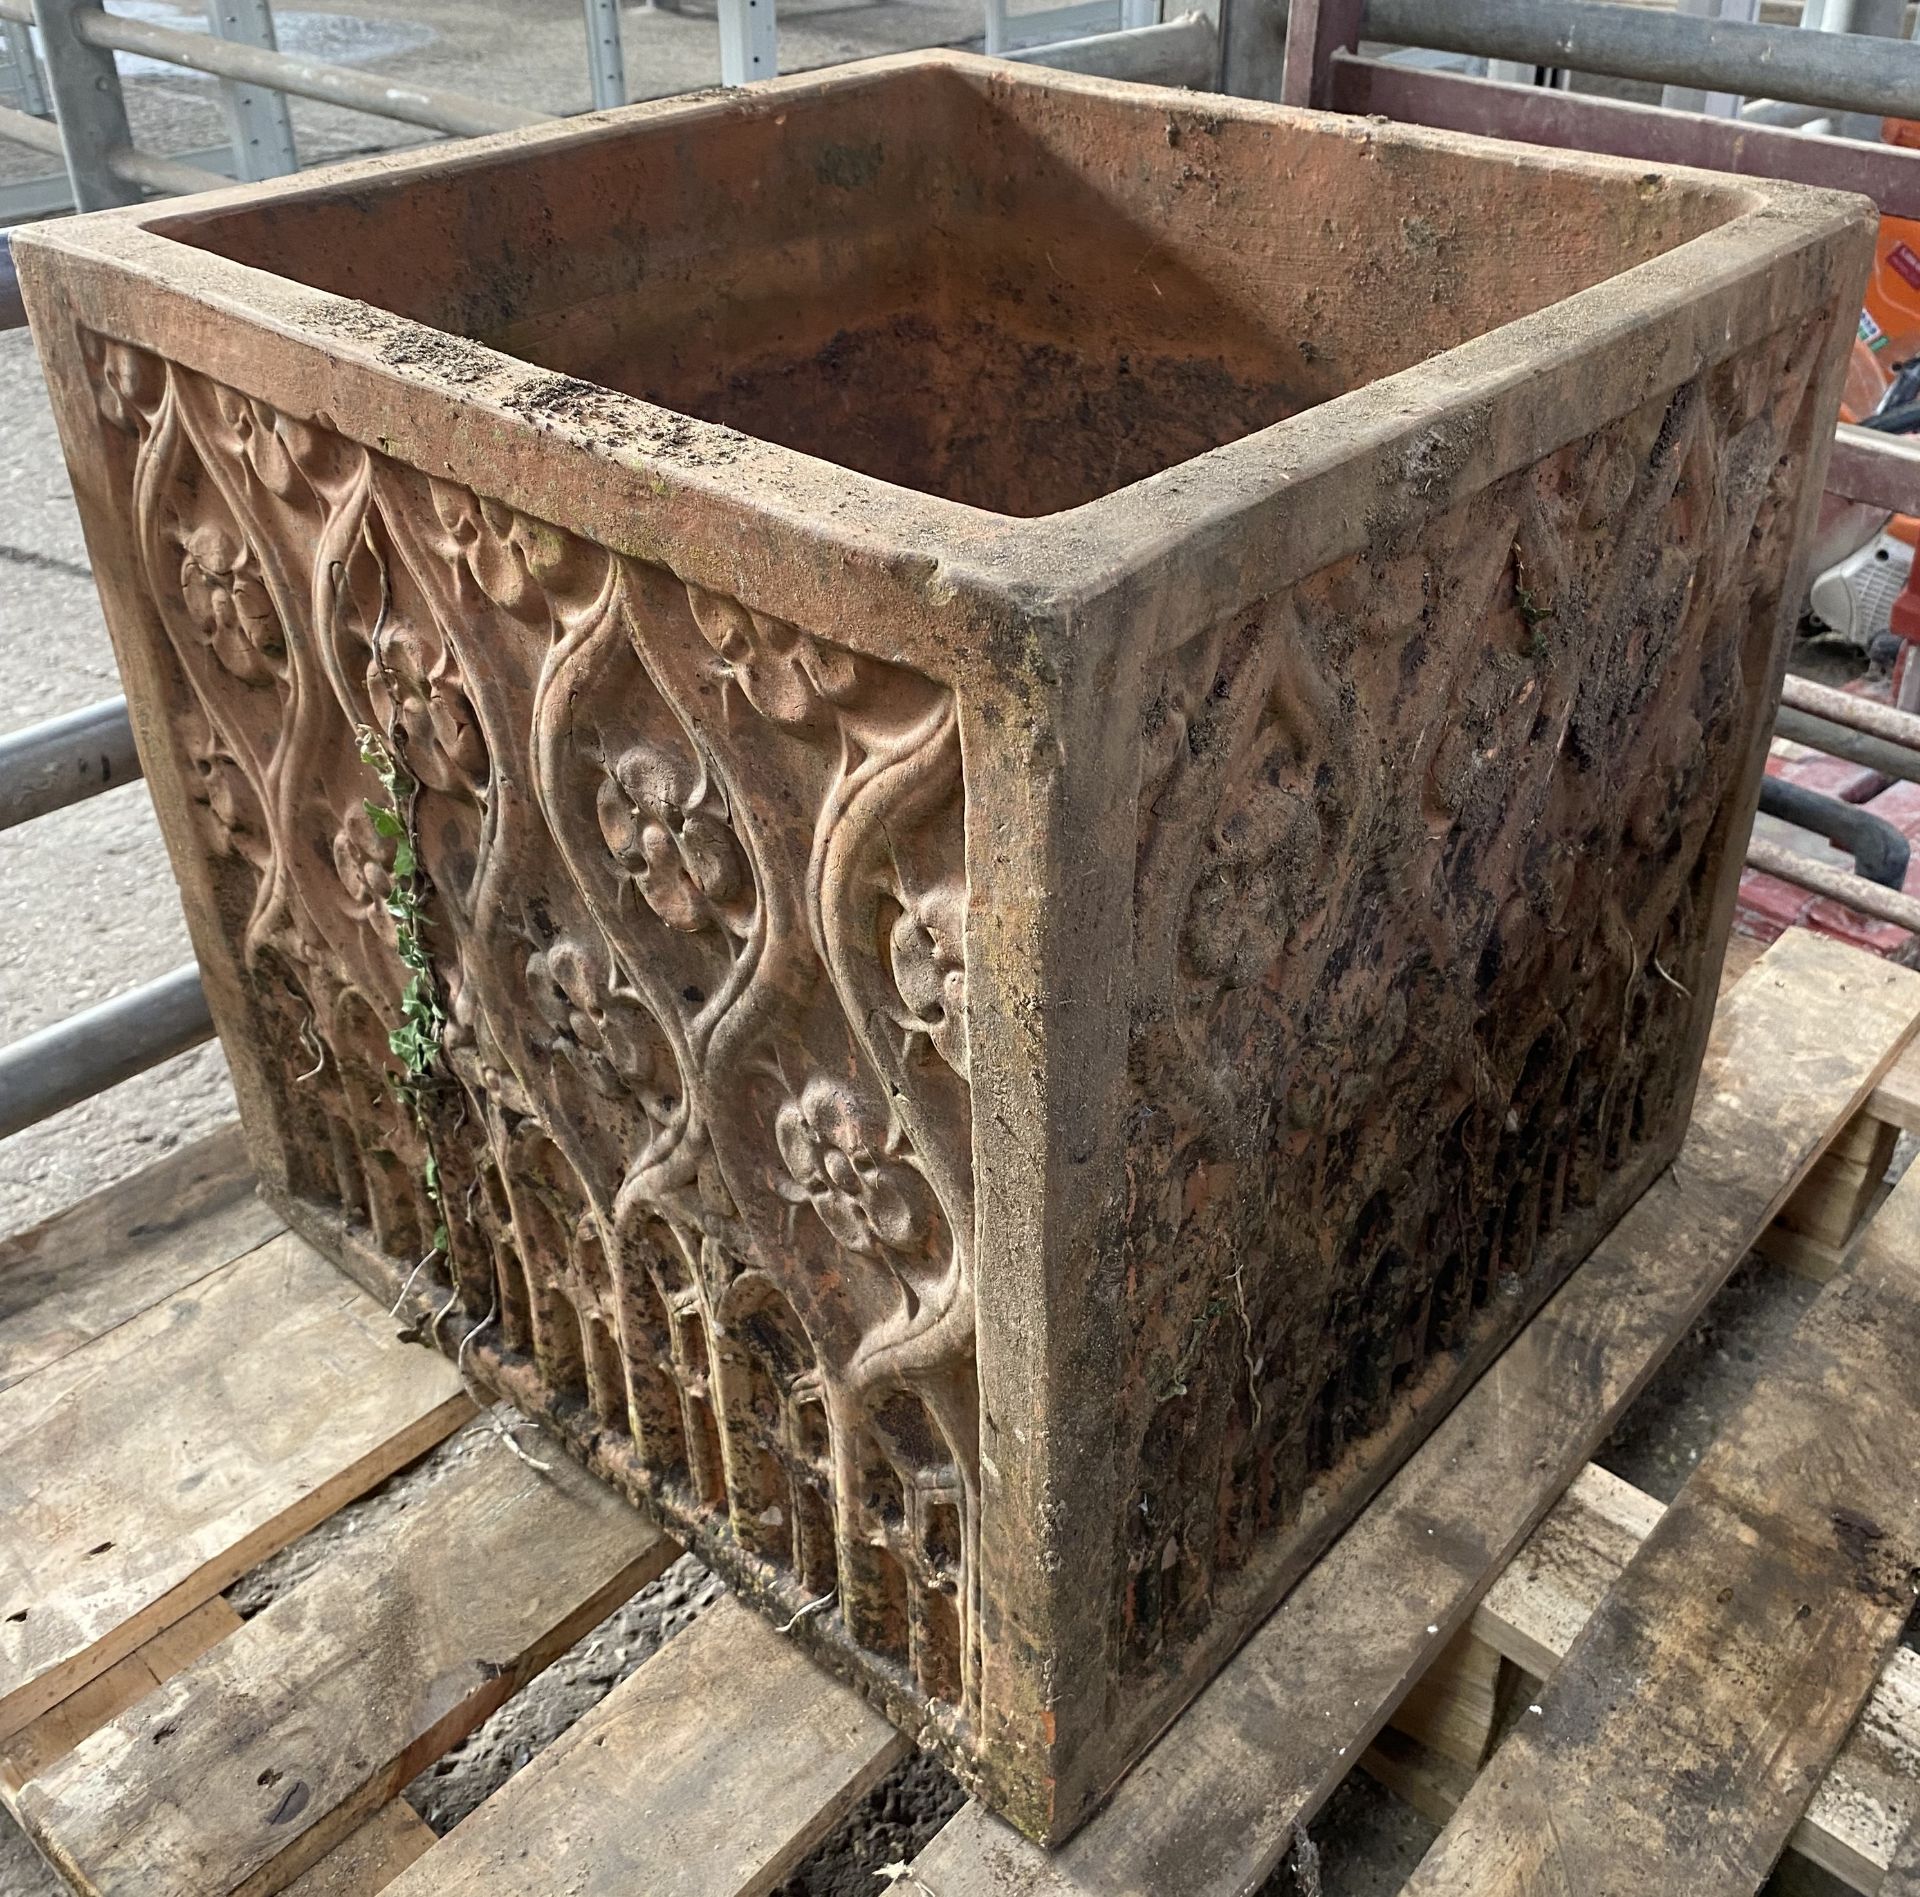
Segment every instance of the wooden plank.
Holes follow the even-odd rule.
[[[1463,1629],[1408,1692],[1393,1715],[1393,1728],[1443,1760],[1477,1768],[1487,1756],[1498,1710],[1501,1654],[1469,1629]]]
[[[423,1347],[402,1346],[386,1313],[300,1240],[285,1234],[0,1393],[0,1705],[0,1737],[19,1728],[335,1509],[413,1459],[473,1413],[452,1363]]]
[[[1920,1134],[1920,1045],[1908,1049],[1895,1063],[1870,1096],[1867,1111],[1904,1131]]]
[[[83,1739],[132,1706],[243,1623],[223,1597],[215,1595],[0,1743],[0,1801],[12,1807],[19,1788],[73,1750]]]
[[[147,1897],[219,1897],[275,1891],[320,1860],[409,1781],[679,1553],[639,1512],[560,1455],[544,1475],[514,1456],[500,1437],[481,1427],[464,1436],[444,1479],[415,1502],[345,1542],[323,1568],[25,1788],[17,1798],[21,1824],[81,1892]]]
[[[1757,1238],[1754,1249],[1758,1255],[1779,1268],[1815,1284],[1826,1284],[1845,1267],[1847,1253],[1845,1247],[1836,1247],[1794,1231],[1777,1221]]]
[[[1476,1776],[1475,1769],[1438,1752],[1391,1726],[1381,1731],[1360,1758],[1363,1770],[1436,1826],[1443,1826],[1464,1799]]]
[[[1920,1172],[1910,1171],[1866,1234],[1850,1270],[1819,1297],[1588,1620],[1540,1698],[1516,1727],[1405,1889],[1405,1897],[1638,1889],[1650,1858],[1660,1865],[1660,1888],[1702,1897],[1747,1897],[1764,1882],[1899,1639],[1920,1575],[1920,1494],[1911,1463],[1920,1417]]]
[[[919,1854],[914,1873],[941,1897],[1241,1893],[1255,1887],[1289,1847],[1293,1831],[1332,1790],[1409,1687],[1467,1618],[1474,1603],[1726,1278],[1835,1132],[1849,1120],[1914,1028],[1920,976],[1804,932],[1790,932],[1721,1002],[1685,1150],[1536,1318],[1079,1833],[1050,1857],[971,1803]]]
[[[1920,1897],[1920,1822],[1910,1827],[1890,1862],[1887,1874],[1880,1886],[1880,1897]]]
[[[702,1616],[505,1785],[392,1887],[393,1897],[626,1897],[759,1897],[783,1880],[835,1823],[909,1748],[885,1719],[747,1608],[729,1598]]]
[[[1723,994],[1747,973],[1764,955],[1767,945],[1751,937],[1735,932],[1729,936],[1718,983],[1718,993]]]
[[[436,1834],[404,1799],[396,1798],[379,1808],[373,1817],[285,1889],[285,1897],[372,1897],[388,1888],[403,1871],[437,1844]]]
[[[1778,1225],[1838,1250],[1844,1248],[1868,1210],[1887,1173],[1898,1134],[1897,1128],[1864,1112],[1855,1119],[1818,1162],[1781,1212]]]
[[[229,1127],[183,1149],[120,1184],[92,1196],[41,1225],[0,1243],[0,1392],[271,1238],[283,1228],[280,1219],[257,1198],[237,1127]]]
[[[1592,1463],[1585,1468],[1475,1610],[1471,1630],[1536,1679],[1550,1676],[1641,1541],[1662,1517],[1661,1504]],[[1903,1647],[1895,1651],[1789,1842],[1789,1850],[1863,1893],[1876,1890],[1902,1831],[1920,1805],[1920,1654]]]

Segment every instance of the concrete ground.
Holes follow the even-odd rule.
[[[0,1043],[86,1004],[166,971],[189,956],[186,934],[144,787],[135,785],[0,836]],[[50,415],[27,336],[0,334],[0,731],[110,696],[118,685]],[[327,10],[280,10],[282,41],[294,49],[562,114],[590,101],[579,0],[391,0],[333,0]],[[208,1047],[0,1144],[0,1232],[13,1232],[206,1131],[233,1111],[220,1053]],[[689,1558],[615,1614],[411,1788],[408,1796],[437,1828],[449,1827],[717,1596],[720,1584]],[[1641,1402],[1605,1460],[1649,1491],[1668,1498],[1806,1301],[1805,1289],[1771,1271],[1744,1274]],[[937,1765],[920,1759],[896,1773],[783,1889],[783,1897],[847,1897],[876,1890],[878,1866],[911,1853],[957,1804],[957,1788]],[[1270,1891],[1317,1890],[1325,1897],[1383,1897],[1397,1889],[1435,1834],[1431,1825],[1357,1773],[1313,1825],[1320,1858],[1312,1880],[1278,1873]],[[953,0],[781,0],[781,65],[788,71],[885,50],[965,40],[979,31],[979,8]],[[717,41],[710,5],[692,0],[680,15],[636,7],[625,15],[629,90],[638,99],[717,82]],[[175,154],[217,144],[225,132],[215,86],[139,64],[127,75],[131,115],[142,145]],[[335,1541],[412,1499],[463,1448],[459,1445],[399,1477],[242,1581],[231,1594],[243,1614],[298,1583]],[[311,161],[417,140],[410,130],[296,100],[293,110],[300,151]],[[0,1817],[0,1897],[58,1897],[60,1887],[17,1832]],[[43,159],[0,145],[0,186],[46,170]],[[193,6],[126,0],[124,10],[168,24],[192,24]]]

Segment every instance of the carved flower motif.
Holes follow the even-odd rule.
[[[885,1254],[911,1255],[924,1250],[931,1228],[927,1189],[918,1172],[898,1155],[899,1142],[884,1116],[873,1111],[845,1086],[817,1076],[780,1108],[776,1120],[776,1142],[789,1176],[776,1187],[791,1204],[809,1203],[834,1238],[849,1251],[866,1256]]]
[[[563,937],[529,957],[526,970],[530,998],[536,1012],[578,1067],[599,1091],[609,1096],[637,1095],[651,1118],[665,1121],[678,1103],[679,1074],[658,1025],[635,1000],[612,990],[606,960],[581,944]]]
[[[199,783],[193,797],[209,817],[214,847],[220,854],[235,854],[256,865],[266,857],[266,845],[257,821],[257,800],[240,763],[198,705],[191,706],[183,713],[182,730],[186,753]]]
[[[370,921],[391,890],[391,878],[386,865],[394,844],[378,835],[362,800],[355,799],[346,806],[332,839],[332,857],[338,878],[355,911]]]
[[[859,696],[861,681],[858,659],[846,650],[820,640],[787,622],[753,612],[731,599],[690,584],[687,596],[699,630],[722,661],[721,674],[726,683],[737,685],[749,704],[774,723],[785,728],[802,728],[829,720],[833,708],[846,708]]]
[[[967,1071],[966,1013],[967,991],[964,952],[964,889],[949,881],[911,896],[892,927],[890,938],[892,977],[918,1031],[925,1033],[943,1060],[963,1076]]]
[[[714,807],[705,770],[650,747],[636,746],[613,760],[597,794],[597,814],[605,843],[653,913],[669,926],[688,933],[715,926],[739,936],[750,928],[755,891],[744,853],[722,810]]]
[[[1206,860],[1191,899],[1182,934],[1182,948],[1188,972],[1223,989],[1249,987],[1260,979],[1294,929],[1324,900],[1325,875],[1321,825],[1310,801],[1286,784],[1257,781],[1208,838]]]
[[[217,523],[204,522],[189,531],[183,544],[180,577],[181,594],[209,647],[226,671],[249,683],[269,684],[284,676],[287,664],[284,637],[251,551],[231,530]]]
[[[480,801],[489,775],[489,754],[475,709],[438,634],[403,620],[382,631],[367,673],[370,695],[382,728],[392,731],[408,772],[429,789]]]

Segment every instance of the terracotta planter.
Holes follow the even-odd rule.
[[[1524,1317],[1671,1158],[1686,1120],[1871,229],[1865,202],[928,54],[33,231],[17,248],[129,694],[263,1180],[294,1224],[386,1296],[408,1279],[431,1336],[536,1414],[930,1740],[1031,1834],[1068,1832]]]

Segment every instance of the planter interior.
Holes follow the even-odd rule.
[[[1570,296],[1727,220],[1728,195],[1702,182],[1646,185],[1572,166],[1517,168],[1474,150],[1417,149],[1315,129],[1308,121],[1250,125],[1219,117],[1194,134],[1163,110],[1101,111],[1040,85],[987,86],[938,66],[876,89],[848,88],[751,121],[717,115],[656,136],[582,142],[379,189],[301,194],[226,214],[187,213],[161,229],[284,278],[344,294],[573,377],[917,490],[1011,516],[1040,516],[1079,505]]]
[[[1038,1838],[1067,1834],[1676,1151],[1686,1124],[1872,228],[1859,200],[920,54],[23,234],[16,246],[142,748],[265,1188],[300,1230],[389,1298],[406,1282],[431,1335],[625,1488]]]

